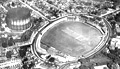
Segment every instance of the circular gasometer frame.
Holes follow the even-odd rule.
[[[104,29],[99,26],[99,25],[93,23],[89,23],[85,21],[88,19],[89,21],[89,17],[85,18],[80,16],[69,16],[65,17],[50,23],[47,25],[39,29],[39,30],[33,42],[33,45],[31,46],[32,52],[34,55],[41,59],[44,58],[40,56],[44,54],[49,54],[45,49],[41,48],[41,43],[40,42],[42,37],[50,28],[63,21],[75,21],[79,22],[77,21],[88,24],[94,27],[95,28],[96,28],[101,32],[102,36],[101,38],[102,38],[98,45],[91,50],[86,53],[87,54],[79,55],[79,57],[74,57],[78,59],[87,58],[94,55],[95,54],[99,52],[106,47],[106,43],[107,45],[110,39],[110,36],[112,36],[111,26],[108,21],[104,18],[101,18],[104,23]],[[55,50],[55,52],[57,51],[59,50]],[[70,56],[71,55],[67,54],[68,55]],[[65,54],[66,56],[66,53],[64,53]],[[73,57],[72,55],[71,57]]]

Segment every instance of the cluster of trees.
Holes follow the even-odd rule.
[[[11,37],[9,38],[0,38],[0,42],[2,47],[5,48],[9,46],[13,46],[15,43],[13,38]]]
[[[120,55],[119,57],[120,53],[120,49],[116,48],[114,49],[116,50],[110,50],[110,53],[102,53],[105,55],[110,58],[113,62],[114,63],[118,63],[120,66]]]
[[[31,30],[27,30],[26,32],[22,34],[21,39],[22,42],[27,41],[30,39],[33,31]]]

